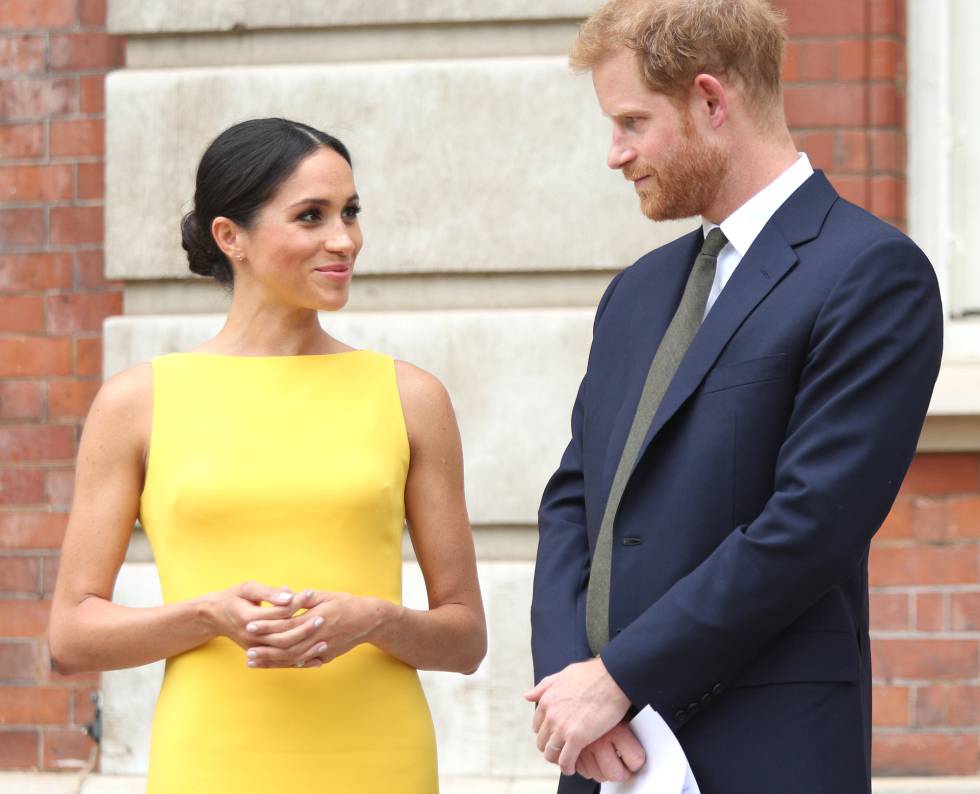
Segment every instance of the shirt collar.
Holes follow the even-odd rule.
[[[744,256],[760,232],[779,208],[814,172],[806,153],[800,153],[795,162],[764,188],[754,195],[720,224],[723,232],[740,257]],[[704,236],[719,225],[702,218]]]

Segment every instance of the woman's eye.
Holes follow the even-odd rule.
[[[320,219],[320,211],[314,208],[305,211],[297,216],[297,220],[308,222],[314,222]]]
[[[350,219],[356,219],[361,212],[362,208],[358,205],[350,205],[344,209],[343,214],[345,218]]]

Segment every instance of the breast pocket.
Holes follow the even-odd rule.
[[[787,357],[785,353],[777,354],[715,367],[707,376],[704,382],[703,393],[710,393],[754,383],[783,380],[786,376],[787,366]]]

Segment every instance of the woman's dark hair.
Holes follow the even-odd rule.
[[[181,221],[182,245],[187,254],[191,271],[230,286],[233,281],[233,271],[227,258],[218,246],[210,232],[214,217],[223,216],[246,228],[250,226],[260,208],[270,199],[303,159],[319,148],[328,148],[338,153],[351,165],[349,150],[337,138],[304,124],[280,118],[262,118],[244,121],[225,130],[208,147],[201,159],[197,172],[193,211],[186,214]]]

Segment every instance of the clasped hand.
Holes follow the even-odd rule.
[[[247,665],[254,668],[318,667],[345,653],[366,640],[382,619],[387,601],[341,593],[306,590],[296,593],[284,586],[280,591],[251,581],[234,587],[220,594],[217,611],[218,633],[230,638],[246,651]]]

